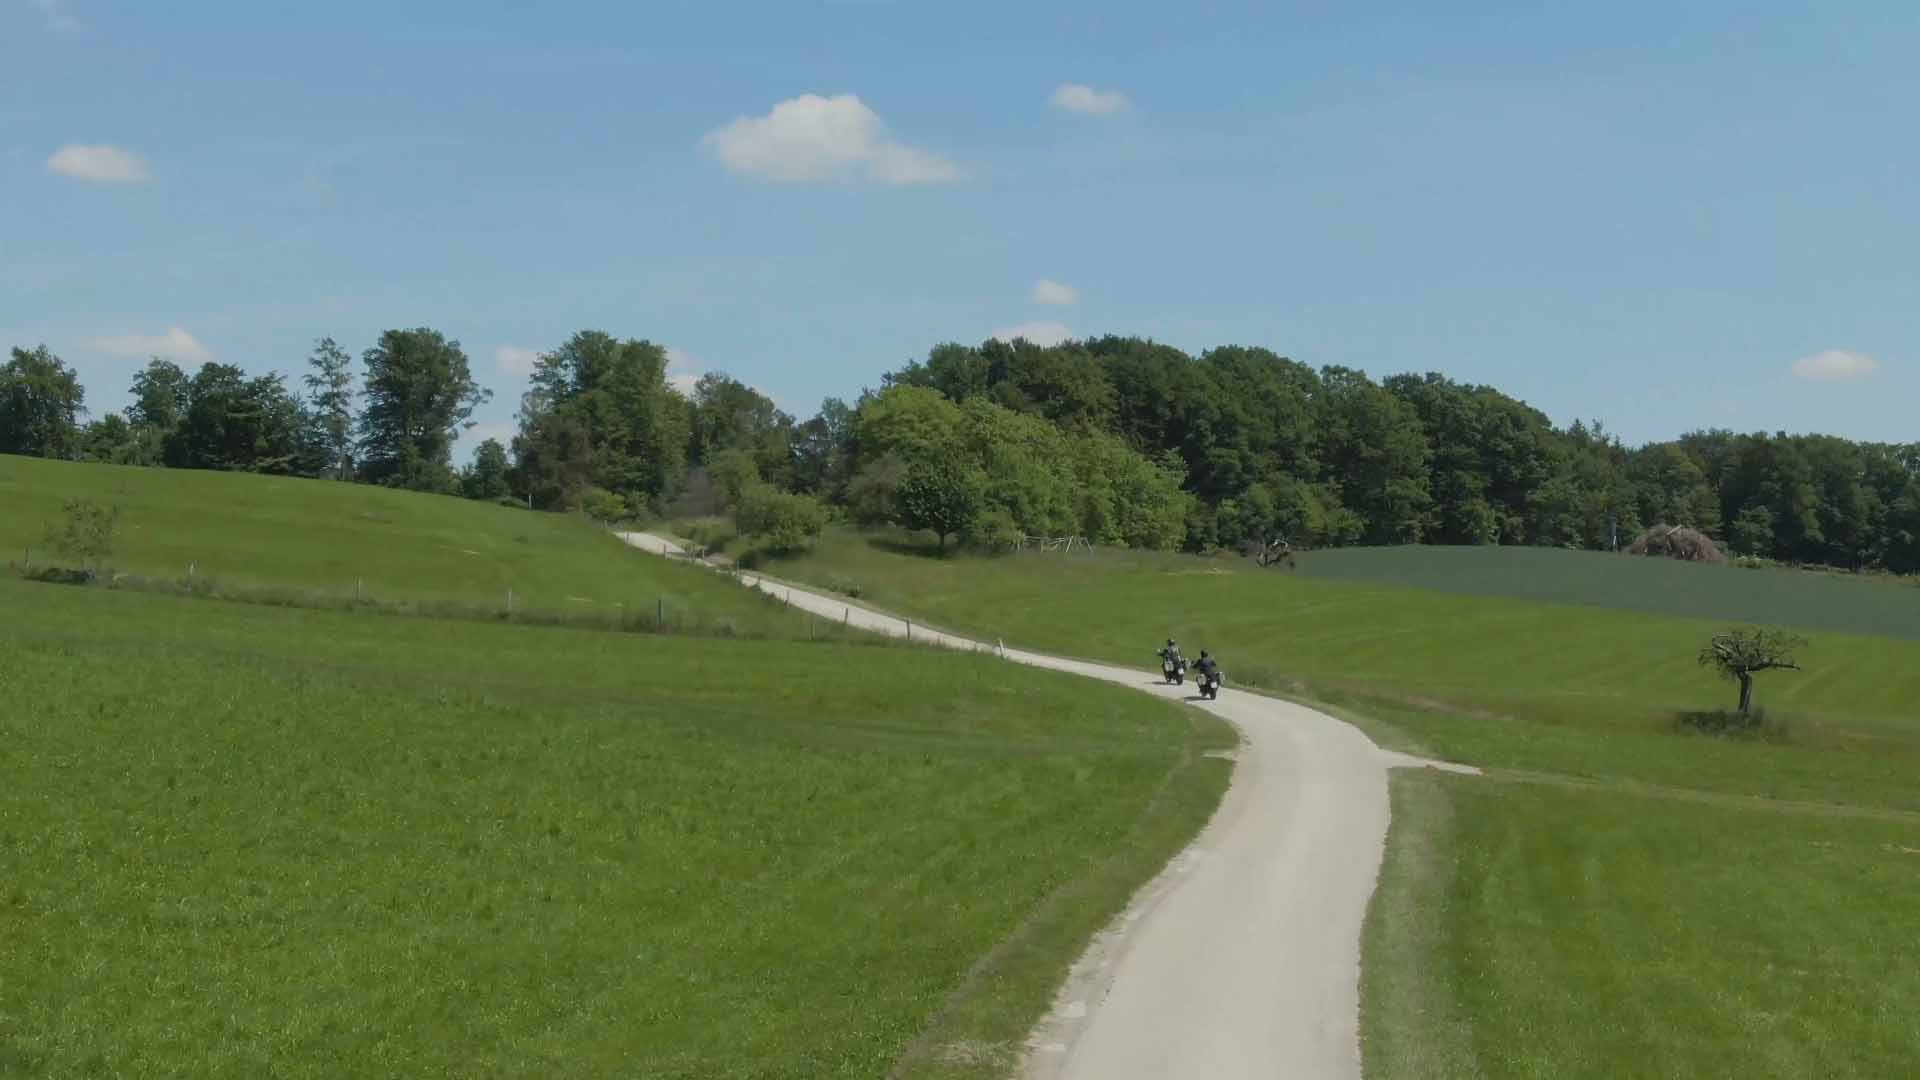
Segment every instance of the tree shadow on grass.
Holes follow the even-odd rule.
[[[865,536],[864,540],[867,545],[876,550],[904,556],[937,559],[950,559],[961,550],[958,544],[950,545],[943,548],[934,540],[924,539],[918,536]]]
[[[1770,715],[1764,708],[1755,708],[1749,714],[1729,709],[1710,709],[1681,711],[1674,714],[1673,723],[1675,731],[1716,737],[1773,741],[1787,741],[1790,736],[1790,725],[1785,716]]]

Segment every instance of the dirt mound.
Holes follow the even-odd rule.
[[[1642,533],[1627,547],[1626,552],[1632,555],[1661,556],[1687,561],[1710,563],[1726,563],[1727,557],[1712,538],[1692,528],[1656,525]]]

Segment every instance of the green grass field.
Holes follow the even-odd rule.
[[[1325,697],[1386,698],[1401,706],[1394,726],[1425,750],[1476,764],[1806,799],[1842,792],[1845,800],[1920,811],[1920,641],[1810,631],[1803,672],[1762,676],[1759,702],[1789,723],[1790,741],[1770,744],[1675,736],[1672,717],[1679,711],[1732,705],[1731,689],[1695,664],[1697,650],[1724,621],[1709,611],[1696,619],[1325,579],[1256,568],[1250,562],[1118,552],[1071,556],[1029,553],[993,558],[931,558],[903,551],[894,539],[839,532],[806,557],[774,563],[771,572],[819,584],[856,582],[867,602],[920,614],[930,623],[1075,655],[1152,666],[1155,645],[1171,634],[1191,652],[1211,647],[1235,682]],[[1829,582],[1836,589],[1876,596],[1918,593]],[[1682,567],[1759,578],[1786,575]],[[1629,571],[1651,561],[1621,559]]]
[[[0,579],[0,957],[0,1075],[864,1077],[997,1075],[1085,941],[1206,820],[1226,783],[1227,763],[1201,755],[1232,737],[1194,710],[985,658],[917,649],[655,637],[275,608]]]
[[[807,636],[806,621],[716,576],[634,551],[584,519],[355,484],[243,474],[79,464],[0,455],[0,550],[10,562],[22,562],[33,547],[37,564],[54,558],[42,544],[47,523],[61,518],[63,500],[78,497],[121,508],[119,533],[109,565],[117,571],[170,580],[184,579],[191,567],[198,580],[234,590],[318,594],[335,601],[362,595],[378,602],[505,607],[510,589],[517,609],[591,618],[636,611],[673,623],[767,636]]]
[[[1335,548],[1298,555],[1297,573],[1327,580],[1394,585],[1465,594],[1612,608],[1689,618],[1701,617],[1795,626],[1805,630],[1920,639],[1920,593],[1911,582],[1770,569],[1758,570],[1545,548],[1461,547]]]
[[[1231,680],[1313,700],[1353,720],[1386,744],[1489,767],[1481,780],[1398,774],[1387,867],[1369,919],[1363,979],[1363,1031],[1370,1076],[1886,1076],[1920,1058],[1920,984],[1901,959],[1920,924],[1920,641],[1820,629],[1893,625],[1889,599],[1920,604],[1912,589],[1619,558],[1600,565],[1580,556],[1578,587],[1549,580],[1572,564],[1558,553],[1516,553],[1503,576],[1484,569],[1475,587],[1446,592],[1391,583],[1446,564],[1454,553],[1355,552],[1345,573],[1284,573],[1241,561],[1117,552],[933,558],[904,538],[837,532],[808,555],[771,565],[778,576],[860,590],[865,600],[944,626],[1034,647],[1146,666],[1166,635],[1219,654]],[[1732,705],[1732,693],[1692,659],[1712,631],[1756,612],[1733,585],[1785,583],[1812,621],[1803,672],[1763,675],[1758,699],[1787,725],[1775,738],[1716,738],[1677,729],[1678,711]],[[1596,604],[1546,603],[1521,597],[1633,592],[1649,608],[1677,571],[1720,576],[1695,590],[1695,618]]]

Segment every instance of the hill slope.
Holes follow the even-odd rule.
[[[28,548],[39,549],[35,562],[49,559],[42,540],[47,523],[60,518],[63,500],[80,496],[121,509],[119,536],[110,565],[118,571],[176,580],[188,572],[232,586],[305,590],[388,601],[443,602],[505,606],[509,588],[519,608],[602,613],[618,605],[675,620],[730,624],[741,631],[805,637],[807,622],[706,572],[641,555],[582,518],[356,484],[249,474],[125,467],[0,456],[0,549],[9,561],[23,559]]]

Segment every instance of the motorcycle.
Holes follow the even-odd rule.
[[[1209,673],[1203,673],[1199,680],[1199,686],[1202,697],[1211,700],[1217,700],[1219,690],[1224,681],[1224,671],[1216,671]]]
[[[1171,658],[1163,657],[1162,671],[1167,683],[1175,685],[1183,685],[1188,662],[1183,658],[1176,660]]]

